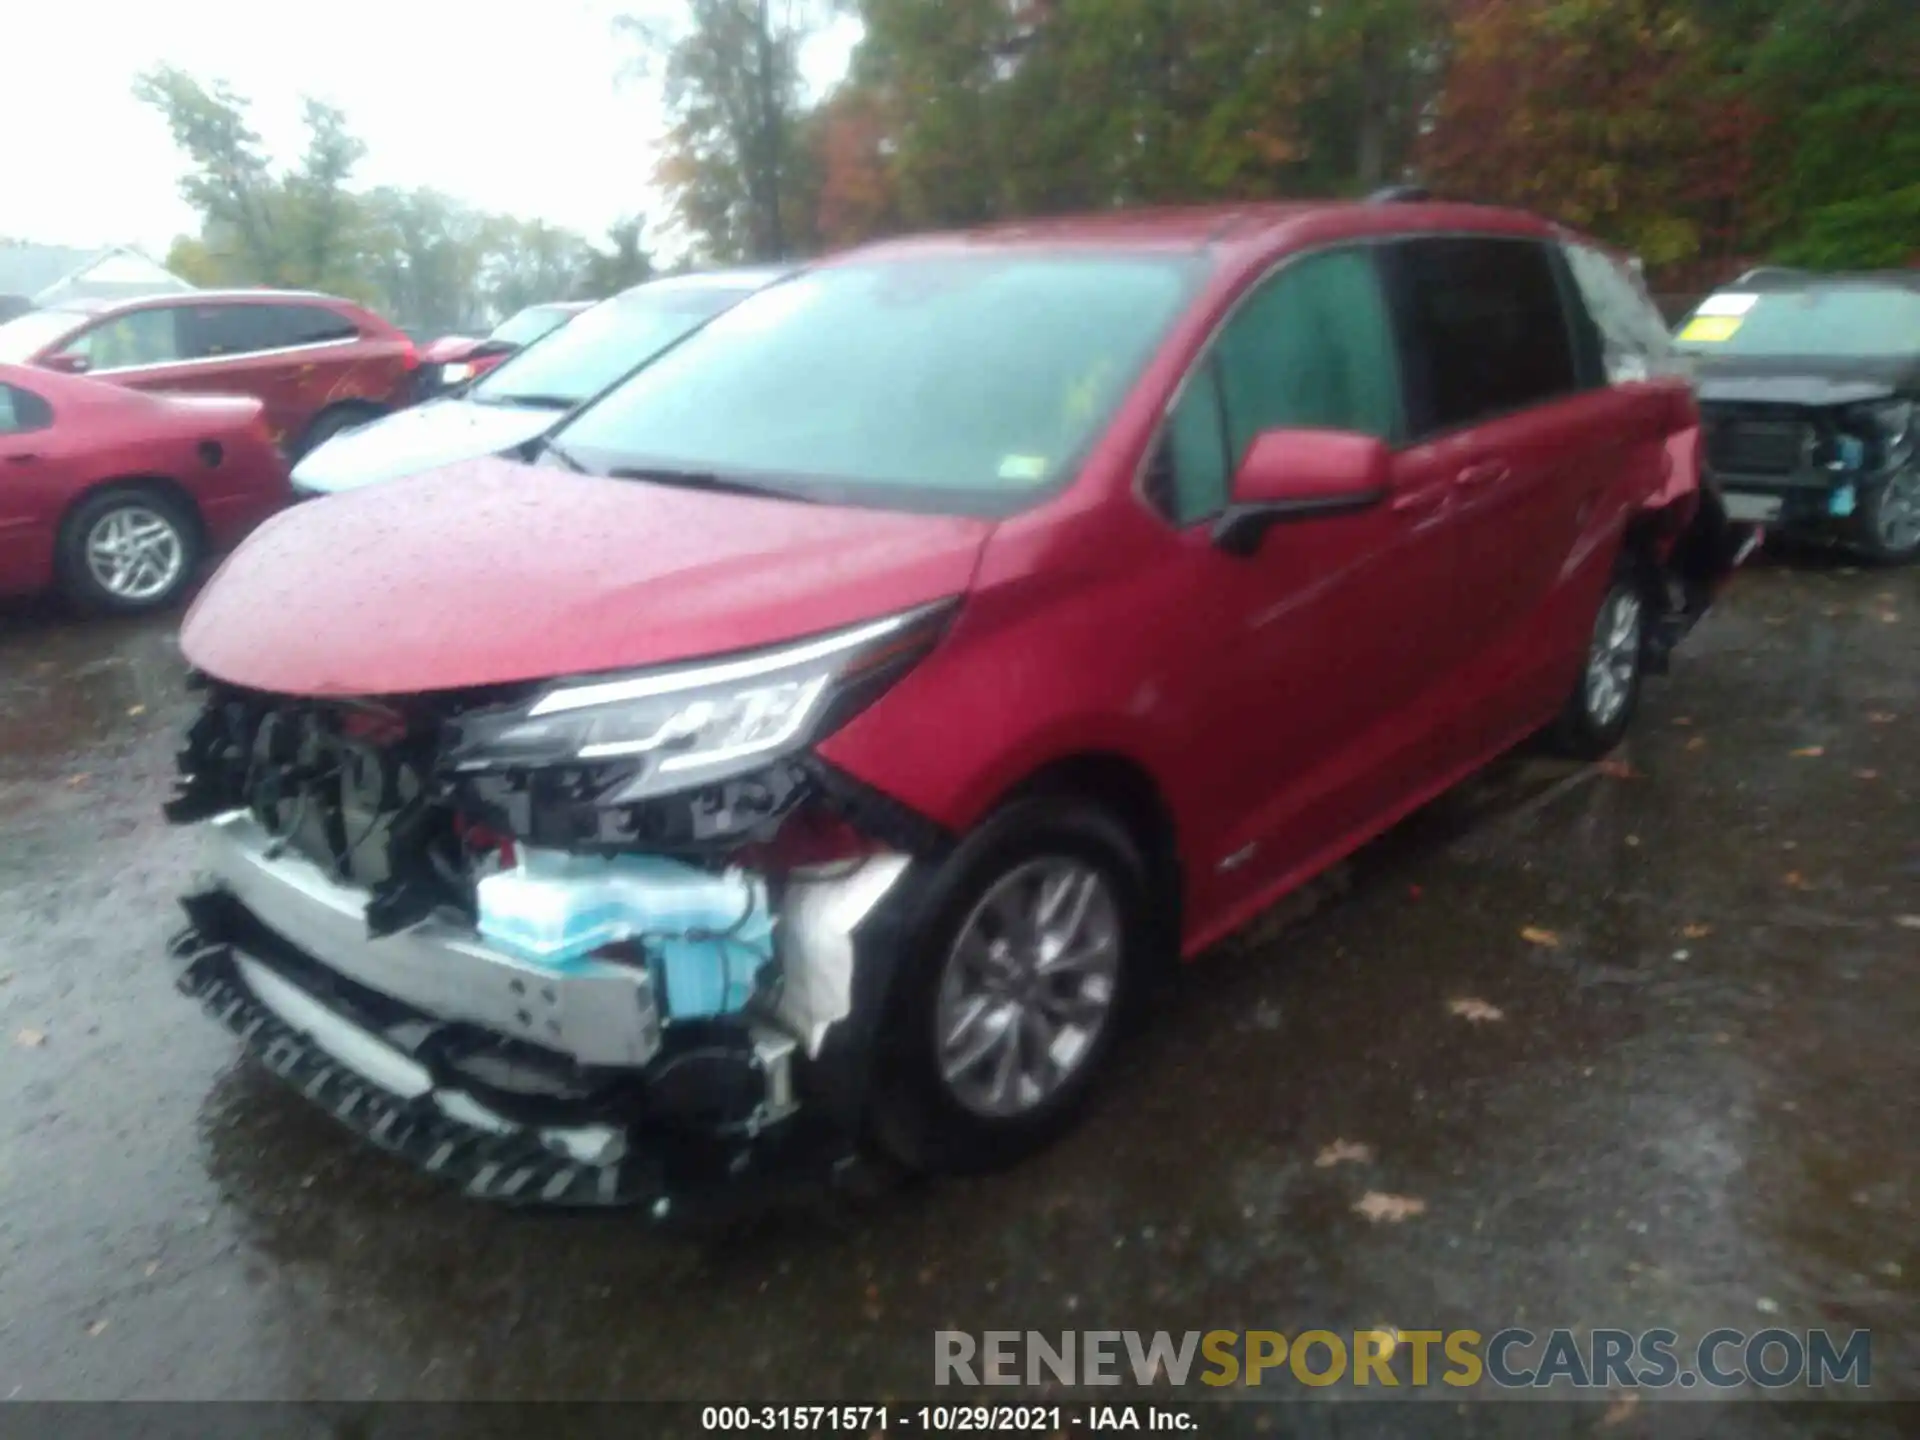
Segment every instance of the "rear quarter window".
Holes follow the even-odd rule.
[[[52,409],[41,396],[17,386],[0,383],[0,434],[19,434],[46,428],[52,424]]]
[[[1403,355],[1410,427],[1415,438],[1457,429],[1554,401],[1580,388],[1569,322],[1547,244],[1521,237],[1419,237],[1386,246],[1392,305]]]

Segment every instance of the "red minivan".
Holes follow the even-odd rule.
[[[163,294],[122,301],[76,301],[61,307],[32,311],[0,325],[0,362],[35,365],[158,393],[248,395],[262,402],[270,435],[291,461],[341,430],[368,422],[408,402],[418,353],[404,334],[362,306],[336,297],[300,291],[238,290]]]
[[[1705,608],[1742,544],[1701,475],[1695,405],[1657,314],[1625,262],[1529,215],[1420,201],[1259,207],[1039,221],[881,244],[836,257],[754,295],[566,422],[529,464],[490,459],[300,507],[258,531],[197,599],[181,639],[206,695],[169,816],[203,828],[212,886],[188,898],[180,979],[279,1072],[364,1135],[479,1195],[535,1203],[651,1202],[655,1211],[790,1161],[871,1146],[925,1171],[984,1167],[1030,1152],[1074,1117],[1151,982],[1504,750],[1546,728],[1574,755],[1600,755],[1627,730],[1642,681]]]

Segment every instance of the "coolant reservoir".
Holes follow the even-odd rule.
[[[522,848],[516,866],[484,877],[477,884],[478,929],[487,942],[543,966],[564,970],[602,947],[629,941],[643,951],[663,992],[660,1008],[669,1019],[708,1016],[739,1010],[751,993],[760,970],[772,960],[772,917],[764,881],[734,869],[719,874],[663,856],[596,857]]]

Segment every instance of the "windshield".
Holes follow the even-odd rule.
[[[1896,286],[1828,285],[1793,291],[1742,292],[1737,289],[1716,293],[1701,304],[1681,327],[1676,338],[1680,347],[1692,353],[1754,357],[1887,358],[1920,354],[1920,294]]]
[[[561,326],[569,318],[569,312],[557,306],[541,306],[525,309],[509,317],[490,332],[489,339],[520,347],[527,346]]]
[[[0,362],[24,363],[30,360],[46,346],[66,336],[88,317],[79,312],[56,310],[30,311],[0,325]]]
[[[1007,514],[1071,471],[1191,293],[1201,262],[1192,256],[999,254],[847,263],[806,274],[761,292],[582,413],[562,433],[566,449],[594,469],[681,471],[765,483],[807,497],[972,513]]]
[[[746,291],[724,286],[642,288],[595,306],[513,356],[473,387],[470,395],[484,403],[577,404],[594,396],[740,299]]]

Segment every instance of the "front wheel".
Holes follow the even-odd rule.
[[[1920,461],[1914,461],[1892,475],[1881,485],[1868,492],[1858,513],[1855,540],[1858,547],[1876,563],[1887,565],[1906,564],[1920,556]]]
[[[973,833],[944,865],[915,932],[887,1015],[873,1117],[876,1138],[897,1161],[918,1171],[972,1171],[1010,1163],[1042,1147],[1077,1118],[1117,1037],[1148,942],[1144,865],[1125,829],[1097,807],[1069,798],[1038,797],[1011,803]]]
[[[1642,586],[1630,567],[1622,567],[1603,598],[1596,615],[1582,670],[1554,731],[1555,746],[1573,758],[1598,759],[1618,745],[1629,727],[1639,697],[1646,651],[1646,600]]]

